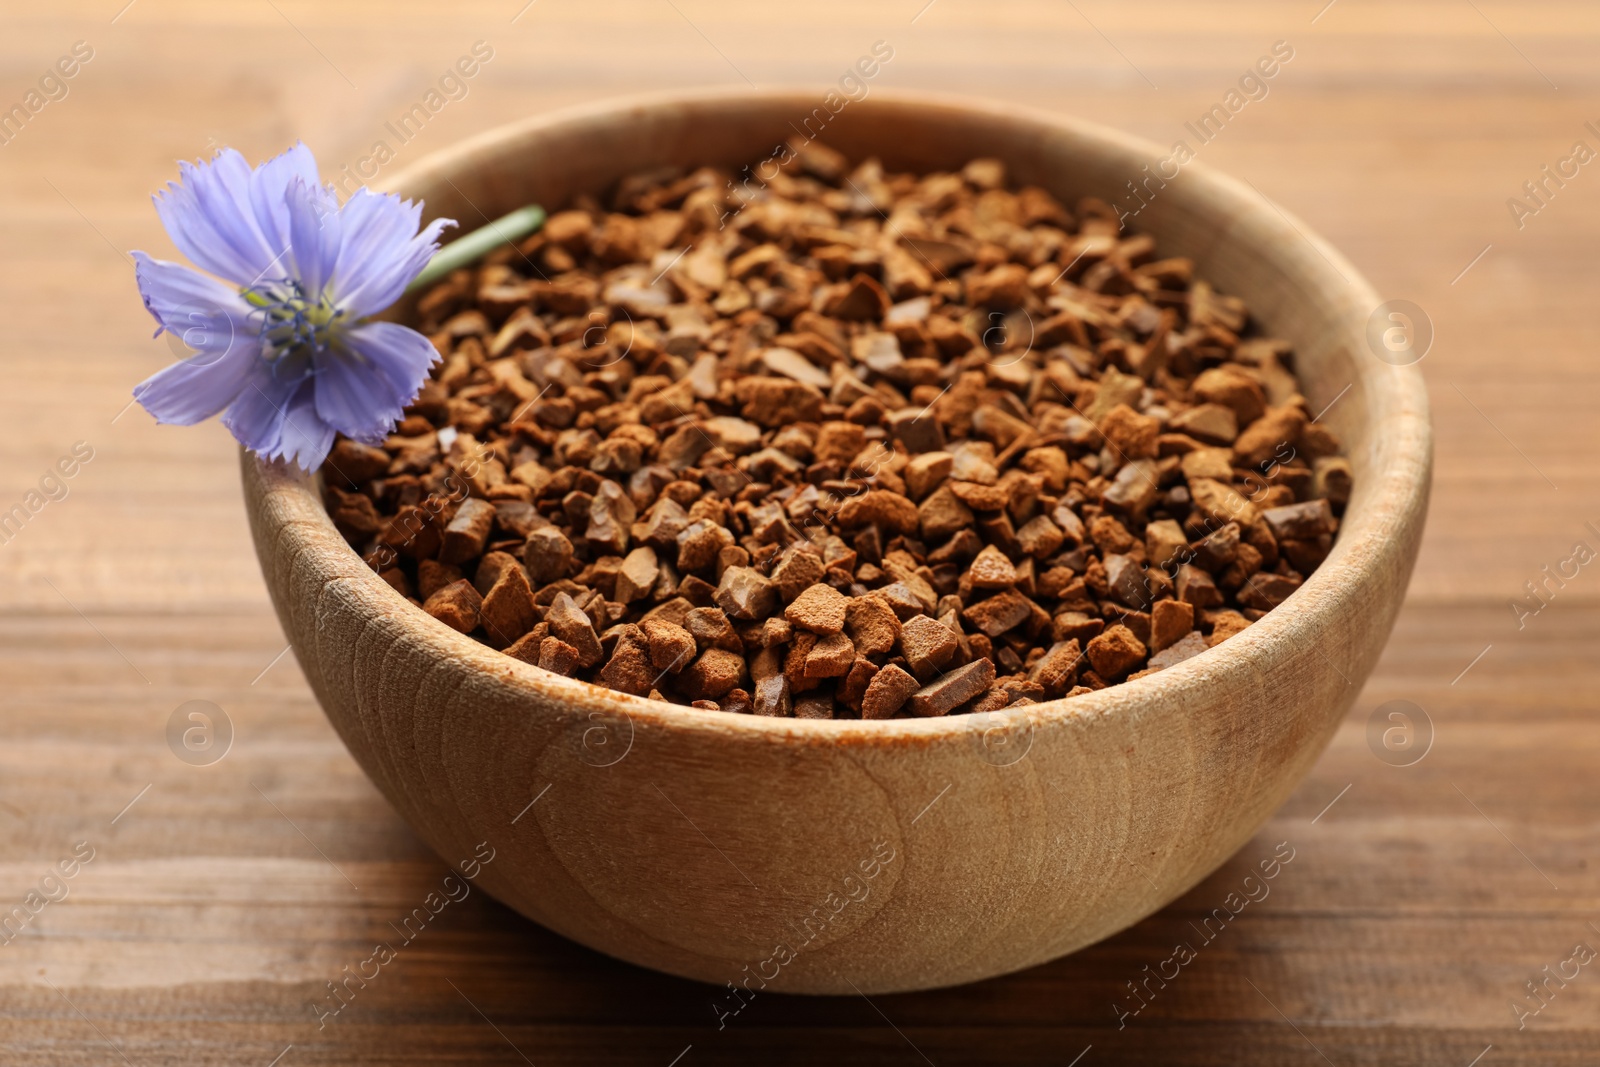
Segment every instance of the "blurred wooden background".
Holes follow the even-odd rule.
[[[1583,140],[1600,151],[1600,14],[1592,4],[1477,0],[1240,2],[951,0],[765,5],[714,0],[389,2],[73,0],[0,13],[0,106],[10,107],[80,40],[94,55],[0,152],[1,513],[79,442],[94,456],[0,553],[0,914],[12,909],[82,840],[95,856],[0,954],[0,1060],[7,1064],[614,1064],[803,1063],[1590,1064],[1600,1037],[1600,963],[1548,988],[1545,1007],[1517,1028],[1526,982],[1600,940],[1600,726],[1600,572],[1587,567],[1520,630],[1510,602],[1600,522],[1600,368],[1594,319],[1600,168],[1585,166],[1518,228],[1505,202]],[[311,1005],[446,873],[365,781],[322,717],[285,647],[249,547],[231,442],[221,428],[161,429],[128,402],[130,386],[172,357],[138,303],[126,249],[171,255],[147,198],[186,159],[228,143],[259,159],[303,137],[330,171],[355,160],[477,40],[495,56],[385,172],[465,136],[543,109],[639,90],[696,84],[828,84],[879,38],[896,50],[875,84],[966,92],[1079,114],[1168,144],[1280,39],[1296,57],[1200,156],[1253,184],[1340,246],[1386,296],[1416,301],[1437,331],[1425,369],[1435,405],[1439,462],[1431,522],[1408,604],[1386,657],[1314,774],[1242,854],[1172,908],[1075,957],[981,985],[921,995],[814,1000],[764,996],[719,1032],[710,988],[631,969],[559,939],[478,894],[448,909],[324,1029]],[[1111,1004],[1153,966],[1281,840],[1297,849],[1267,898],[1245,912],[1121,1031]],[[1415,702],[1433,724],[1433,749],[1413,767],[1386,766],[1367,747],[1368,715],[1394,698]],[[212,766],[185,766],[167,748],[168,716],[189,700],[213,701],[233,723],[232,751]]]

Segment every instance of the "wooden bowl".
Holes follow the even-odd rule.
[[[1202,277],[1245,300],[1266,329],[1293,342],[1304,393],[1346,444],[1356,485],[1334,552],[1288,601],[1239,636],[1170,670],[1084,696],[981,717],[878,721],[799,721],[696,711],[620,694],[529,667],[451,630],[408,604],[362,563],[331,525],[311,480],[245,456],[242,474],[259,558],[282,624],[324,710],[356,759],[405,819],[451,865],[493,848],[477,883],[526,916],[599,952],[705,982],[806,993],[888,992],[967,983],[1049,960],[1111,935],[1175,899],[1242,847],[1307,772],[1361,689],[1390,632],[1419,546],[1432,454],[1421,374],[1377,359],[1366,338],[1379,298],[1344,258],[1250,188],[1192,163],[1160,189],[1136,219],[1165,255],[1192,256]],[[894,169],[952,169],[980,155],[1004,159],[1015,181],[1042,185],[1068,204],[1090,193],[1114,200],[1166,151],[1083,122],[1013,107],[878,90],[829,117],[820,93],[737,91],[654,96],[534,118],[427,158],[393,184],[468,228],[533,200],[554,207],[648,165],[744,164],[764,159],[809,116],[829,119],[821,138],[854,159],[876,154]]]

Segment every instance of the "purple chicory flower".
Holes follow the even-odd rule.
[[[177,334],[193,354],[136,386],[133,397],[161,423],[191,425],[223,412],[222,422],[245,447],[267,459],[292,459],[309,471],[320,466],[338,432],[360,442],[379,444],[415,398],[438,356],[430,340],[410,328],[369,318],[392,305],[438,249],[437,237],[453,220],[437,220],[420,229],[422,204],[360,188],[341,207],[331,187],[321,186],[315,159],[304,143],[251,170],[241,153],[225,148],[208,162],[179,164],[181,179],[153,197],[158,214],[174,245],[208,275],[134,251],[138,288],[159,329]]]

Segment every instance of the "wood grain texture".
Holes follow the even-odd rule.
[[[70,91],[0,153],[0,297],[10,313],[0,484],[8,507],[77,439],[93,443],[97,457],[0,555],[0,888],[13,903],[80,839],[99,849],[70,892],[0,953],[0,1059],[9,1064],[228,1064],[635,1063],[1019,1063],[1095,1063],[1456,1064],[1562,1064],[1592,1062],[1600,988],[1588,967],[1519,1032],[1509,1002],[1600,922],[1594,778],[1600,591],[1588,569],[1521,631],[1507,603],[1600,517],[1592,288],[1600,195],[1588,168],[1519,231],[1504,204],[1600,116],[1593,5],[1340,1],[1316,19],[1321,3],[1020,3],[907,5],[535,4],[513,25],[520,2],[223,5],[141,0],[112,24],[120,4],[83,1],[0,14],[0,100],[16,100],[75,39],[98,50]],[[879,37],[897,47],[880,85],[965,92],[1085,117],[1167,144],[1277,38],[1294,42],[1297,59],[1199,158],[1269,195],[1344,252],[1384,296],[1414,299],[1432,315],[1438,340],[1426,361],[1438,446],[1434,500],[1410,594],[1383,657],[1311,774],[1236,859],[1133,929],[1062,960],[978,985],[906,996],[758,999],[719,1032],[709,987],[621,965],[532,925],[479,892],[449,907],[323,1030],[309,1005],[440,883],[445,871],[350,759],[294,665],[252,557],[236,459],[224,430],[157,428],[126,404],[128,385],[172,358],[132,294],[128,247],[171,257],[146,195],[214,139],[260,157],[303,135],[325,161],[349,162],[477,38],[494,44],[495,62],[403,152],[395,167],[504,122],[621,92],[712,83],[773,85],[832,81]],[[1273,887],[1120,1031],[1110,1006],[1282,840],[1298,850]],[[167,716],[189,699],[215,700],[234,721],[234,749],[214,767],[185,767],[166,748]],[[1436,728],[1433,751],[1413,768],[1385,767],[1367,749],[1366,717],[1397,697],[1421,705]]]

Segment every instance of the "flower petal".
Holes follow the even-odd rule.
[[[175,333],[195,354],[166,368],[136,386],[133,395],[160,423],[191,425],[217,414],[235,399],[262,350],[256,324],[249,319],[249,308],[239,295],[212,279],[174,263],[153,260],[142,252],[135,252],[136,276],[145,305],[163,329]]]
[[[423,206],[391,194],[379,194],[362,187],[347,200],[342,208],[343,240],[330,287],[338,305],[354,318],[375,315],[393,304],[438,250],[438,237],[445,228],[456,225],[454,220],[438,219],[418,232]]]
[[[214,279],[178,264],[154,259],[141,251],[134,251],[137,284],[145,306],[160,326],[157,332],[171,331],[196,353],[186,361],[204,364],[216,361],[241,348],[253,354],[260,352],[259,325],[252,316],[252,309],[239,293]]]
[[[210,162],[180,163],[180,182],[170,183],[153,197],[161,221],[176,246],[198,267],[243,287],[249,286],[272,269],[282,246],[274,243],[259,225],[250,203],[252,174],[243,156],[233,149],[223,149]]]
[[[239,395],[250,366],[250,360],[237,360],[230,364],[197,367],[187,362],[181,362],[167,367],[138,384],[133,391],[133,397],[160,423],[176,425],[193,425],[214,416],[232,404]]]
[[[316,390],[312,382],[308,380],[295,394],[286,410],[276,454],[270,457],[293,460],[308,472],[319,468],[330,452],[336,431],[319,416],[315,400]]]
[[[259,165],[250,176],[249,203],[256,223],[266,237],[275,257],[276,273],[268,272],[267,277],[284,277],[287,271],[288,254],[291,242],[290,217],[285,193],[296,178],[313,187],[320,185],[318,168],[311,150],[303,143],[298,143],[290,149]],[[258,283],[262,277],[255,277],[250,284]]]
[[[318,300],[332,274],[340,252],[342,227],[339,205],[331,192],[297,177],[291,180],[285,194],[289,224],[292,271],[307,299],[313,302]]]
[[[309,359],[281,356],[275,363],[256,359],[245,378],[245,385],[222,418],[222,423],[242,446],[267,459],[279,459],[326,435],[329,449],[333,444],[333,431],[317,418],[314,402],[315,381]],[[315,470],[316,463],[306,469]]]
[[[322,420],[353,439],[369,443],[380,442],[402,416],[405,406],[414,400],[439,355],[427,337],[405,326],[377,321],[344,331],[344,349],[319,352],[316,357],[316,408]]]
[[[264,365],[248,376],[245,387],[220,420],[243,446],[263,456],[276,448],[280,437],[284,403],[293,390],[276,389],[270,374]]]

